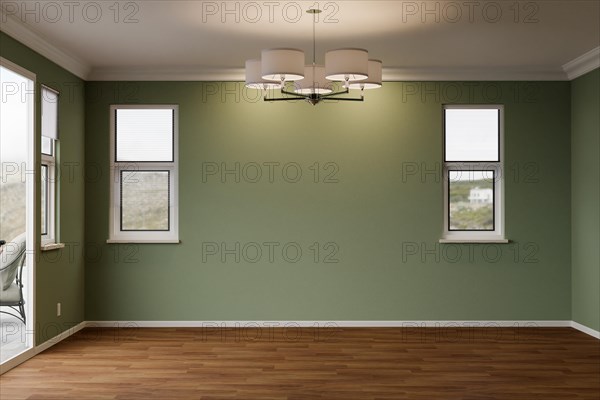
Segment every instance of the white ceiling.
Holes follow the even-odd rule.
[[[164,0],[128,1],[90,1],[67,2],[45,1],[0,1],[3,11],[2,30],[76,73],[89,79],[242,79],[244,60],[259,57],[261,48],[278,47],[297,47],[305,50],[308,63],[312,55],[312,15],[298,12],[316,4],[324,11],[317,25],[317,61],[322,63],[325,50],[342,47],[362,47],[369,50],[370,57],[383,60],[386,80],[411,79],[568,79],[563,66],[585,53],[596,60],[600,43],[600,0],[492,1],[349,1],[234,1]]]

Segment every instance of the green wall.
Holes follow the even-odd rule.
[[[60,161],[64,168],[60,185],[60,235],[67,249],[39,254],[37,285],[38,344],[84,319],[89,320],[383,320],[466,319],[571,320],[599,329],[598,247],[598,163],[598,137],[598,71],[570,82],[426,82],[386,83],[383,89],[367,93],[365,104],[264,104],[239,83],[201,82],[90,82],[86,83],[1,32],[0,55],[38,74],[38,82],[60,90]],[[123,103],[167,103],[180,105],[180,244],[108,245],[109,105]],[[441,146],[441,105],[445,103],[503,103],[506,111],[506,227],[510,245],[438,245],[442,227]],[[211,174],[215,169],[237,169],[240,173]],[[63,303],[63,317],[55,318],[55,304]],[[297,262],[292,262],[297,246],[303,251]],[[264,252],[255,263],[256,245]],[[255,179],[258,164],[263,177]],[[298,167],[303,175],[295,183]]]
[[[572,283],[573,301],[572,312],[573,320],[595,330],[600,331],[600,163],[600,68],[572,81],[572,103],[571,107],[572,123],[572,181],[571,185],[572,199]]]
[[[4,33],[0,31],[0,55],[37,75],[36,105],[36,134],[37,148],[40,149],[40,85],[44,84],[61,92],[59,103],[59,132],[60,136],[59,165],[61,179],[58,184],[60,207],[59,223],[60,227],[59,239],[67,245],[64,249],[37,253],[36,298],[36,343],[40,344],[84,320],[84,258],[83,254],[84,236],[84,160],[84,82],[80,79],[15,40]],[[40,187],[38,182],[36,203],[38,226],[40,219]],[[62,317],[56,317],[56,305],[60,301],[62,305]],[[37,154],[36,164],[39,169],[41,155]]]
[[[570,82],[426,82],[386,83],[383,89],[369,92],[365,103],[309,104],[265,104],[238,83],[198,82],[87,82],[86,87],[86,162],[99,171],[86,185],[86,240],[97,245],[94,258],[88,254],[85,278],[86,320],[549,320],[571,320],[570,183]],[[179,103],[180,131],[180,244],[108,245],[109,171],[109,105],[123,103]],[[506,115],[506,230],[510,245],[439,245],[442,228],[442,186],[439,176],[442,147],[442,103],[503,103]],[[207,175],[215,166],[222,170],[221,162],[230,170],[239,162],[241,177]],[[279,242],[271,263],[266,242]],[[233,254],[209,254],[215,249],[234,248]],[[269,162],[280,163],[270,183]],[[294,179],[298,166],[304,174],[296,184],[285,181]],[[324,183],[325,175],[334,171],[337,182]],[[256,183],[256,163],[262,166],[262,178]],[[304,251],[298,262],[294,262],[296,245]],[[323,262],[332,251],[337,263]],[[257,243],[264,253],[255,263]],[[314,242],[321,249],[315,261]],[[315,184],[314,163],[320,171]],[[281,252],[287,243],[287,260]],[[284,165],[288,168],[284,179],[281,172]]]

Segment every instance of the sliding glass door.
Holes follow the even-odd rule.
[[[5,363],[32,347],[34,343],[34,305],[35,229],[35,180],[37,176],[35,165],[34,115],[35,91],[35,75],[0,57],[1,100],[0,105],[0,238],[2,244],[0,249],[0,363]]]

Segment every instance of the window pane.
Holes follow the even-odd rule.
[[[499,161],[499,109],[445,109],[445,153],[446,161]]]
[[[449,198],[449,208],[448,212],[449,218],[449,230],[494,230],[494,181],[495,175],[494,171],[484,171],[450,170],[448,176]]]
[[[43,87],[41,92],[42,98],[41,104],[42,120],[41,127],[42,135],[54,139],[58,139],[58,93]]]
[[[126,231],[128,230],[155,231],[169,230],[169,208],[170,204],[169,191],[169,171],[121,171],[121,230]]]
[[[41,141],[42,147],[42,153],[51,156],[53,155],[53,140],[47,137],[43,136],[42,137],[42,143]]]
[[[117,109],[116,114],[116,161],[126,162],[135,161],[150,161],[173,162],[173,109]]]
[[[48,168],[46,165],[42,165],[41,168],[41,235],[48,235],[48,221],[47,223],[48,215]]]
[[[26,231],[26,216],[27,192],[26,177],[32,167],[28,162],[28,144],[30,129],[33,129],[33,117],[30,112],[33,108],[35,83],[27,78],[0,65],[0,85],[2,98],[0,105],[0,239],[10,241]],[[0,50],[2,47],[2,39],[0,39]]]

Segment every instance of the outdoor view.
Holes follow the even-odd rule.
[[[122,230],[169,230],[169,171],[122,171],[121,175],[122,215]]]
[[[15,175],[7,173],[3,170],[0,179],[0,238],[8,242],[25,231],[26,221],[26,206],[25,202],[26,188],[25,182],[21,181],[19,174]]]
[[[494,193],[493,186],[494,176],[493,171],[449,171],[449,202],[450,230],[494,230]]]
[[[0,239],[8,242],[26,230],[26,172],[27,128],[21,121],[28,121],[28,109],[24,91],[27,87],[27,80],[4,67],[0,67],[0,75],[2,87],[2,101],[0,105],[0,153],[1,160],[0,181]]]

